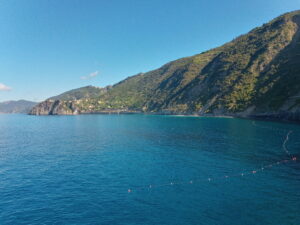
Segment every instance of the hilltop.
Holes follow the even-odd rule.
[[[78,99],[74,93],[67,92],[62,95],[67,97],[51,98],[33,108],[30,113],[36,115],[93,113],[110,112],[136,112],[182,114],[217,115],[229,115],[247,117],[263,117],[293,120],[300,120],[300,11],[295,11],[280,16],[265,24],[252,30],[248,33],[237,38],[232,41],[221,46],[193,56],[183,58],[170,62],[155,70],[130,77],[108,88],[88,91],[88,87],[82,88],[89,93]]]

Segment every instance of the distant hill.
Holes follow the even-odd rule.
[[[18,101],[12,101],[0,102],[0,113],[29,113],[33,106],[34,107],[37,103],[38,102],[33,102],[24,100],[20,100]]]
[[[158,69],[130,77],[99,93],[92,92],[91,96],[84,99],[61,98],[48,100],[34,107],[31,113],[35,115],[92,113],[107,112],[134,112],[211,115],[228,115],[246,117],[262,117],[295,120],[300,120],[300,15],[300,11],[295,11],[278,17],[260,27],[256,28],[224,45],[196,55],[179,59],[164,65]]]

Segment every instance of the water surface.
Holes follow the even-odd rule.
[[[264,224],[293,225],[300,225],[300,162],[290,162],[273,167],[252,175],[232,177],[232,175],[250,171],[281,160],[290,158],[283,150],[282,145],[289,130],[293,130],[286,145],[292,155],[300,156],[300,125],[279,123],[225,118],[208,118],[140,115],[103,115],[55,116],[0,115],[0,224],[102,224],[139,225],[143,224],[176,225],[202,224],[207,225],[221,224],[230,225]],[[168,184],[174,182],[183,182],[183,184],[157,187],[155,185]],[[230,179],[218,179],[228,175]],[[206,178],[214,178],[210,183]],[[188,183],[193,180],[193,184]]]

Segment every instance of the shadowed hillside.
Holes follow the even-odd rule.
[[[34,107],[37,103],[38,102],[33,102],[24,100],[20,100],[18,101],[12,101],[0,102],[0,113],[29,113],[33,106]]]
[[[161,68],[145,73],[138,74],[122,81],[109,88],[88,91],[88,87],[82,88],[89,93],[80,98],[68,92],[63,94],[67,98],[55,97],[40,104],[31,110],[31,114],[67,114],[113,112],[144,112],[157,113],[229,115],[247,117],[265,117],[300,120],[300,32],[299,28],[300,22],[300,11],[295,11],[281,16],[220,47],[189,57],[184,58],[165,64]]]

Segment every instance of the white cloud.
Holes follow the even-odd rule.
[[[1,83],[0,84],[0,91],[10,91],[12,88],[5,85]]]
[[[85,76],[80,77],[80,79],[84,80],[88,80],[93,78],[97,76],[99,73],[100,72],[96,71],[94,72],[93,72]]]

